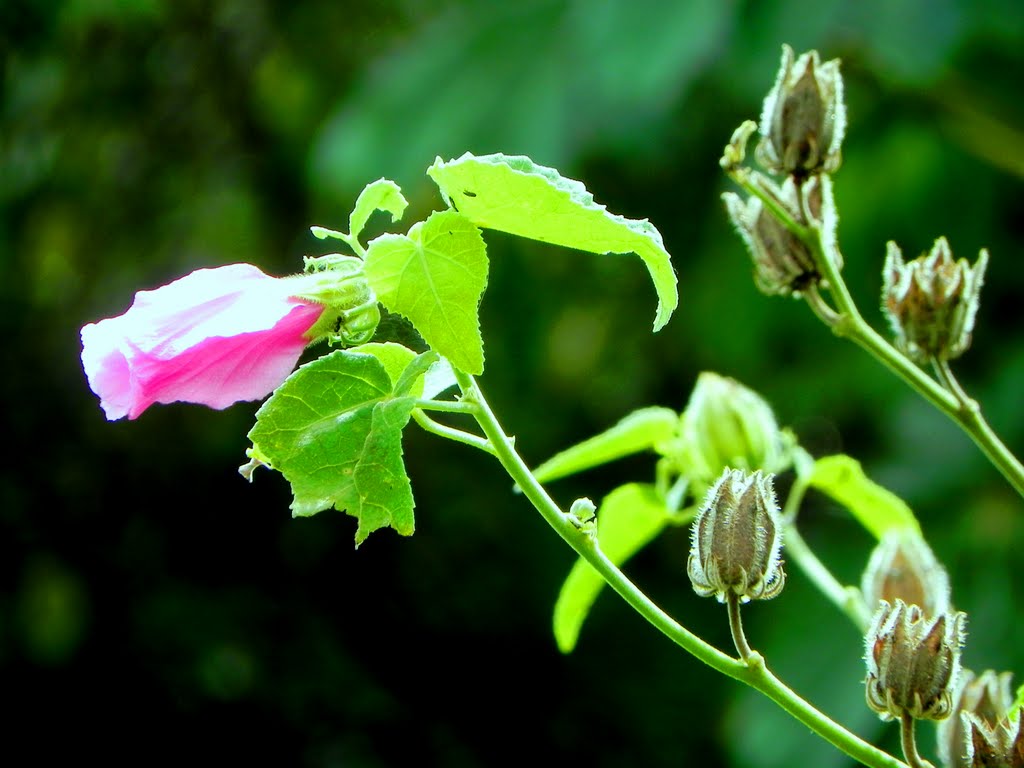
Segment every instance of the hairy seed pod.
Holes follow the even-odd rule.
[[[709,491],[692,527],[691,551],[686,568],[694,589],[701,597],[714,596],[722,603],[730,593],[735,593],[743,603],[753,599],[771,599],[780,593],[786,581],[780,560],[781,538],[781,520],[772,484],[773,476],[759,471],[749,474],[741,470],[727,469]]]
[[[965,259],[954,260],[946,239],[940,236],[928,254],[905,263],[899,248],[892,242],[888,243],[883,276],[883,294],[882,307],[894,332],[897,347],[917,362],[928,362],[933,358],[948,360],[958,357],[969,347],[988,258],[984,248],[972,268]]]
[[[1000,766],[1004,768],[1024,768],[1024,724],[1022,710],[1012,711],[1014,700],[1011,691],[1011,672],[999,674],[990,669],[977,676],[971,670],[962,670],[954,697],[953,715],[939,724],[937,735],[938,751],[944,764],[950,768],[980,768],[984,766]]]
[[[952,692],[958,678],[960,653],[965,633],[966,614],[945,612],[931,618],[925,617],[919,606],[906,604],[898,598],[894,605],[882,600],[865,639],[867,672],[866,689],[866,702],[884,720],[902,717],[905,712],[915,719],[942,720],[952,712]]]
[[[843,84],[837,59],[821,64],[817,51],[806,52],[795,60],[792,49],[784,44],[781,66],[774,86],[765,99],[760,126],[762,138],[757,148],[757,159],[769,172],[800,177],[821,172],[832,173],[841,165],[841,145],[845,131],[845,108],[843,98]]]
[[[768,295],[799,295],[813,285],[819,284],[822,280],[820,271],[808,246],[782,224],[757,196],[752,195],[745,202],[735,193],[727,192],[722,195],[729,216],[746,245],[753,261],[755,281],[759,290]],[[798,223],[808,225],[800,200],[803,195],[814,223],[820,225],[826,242],[833,241],[837,221],[830,178],[825,176],[808,179],[800,188],[789,177],[779,189],[773,185],[767,187]],[[828,248],[824,250],[830,259],[840,259],[838,249]],[[842,264],[839,260],[834,266],[841,270]]]

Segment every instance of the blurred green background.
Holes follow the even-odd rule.
[[[664,331],[650,335],[655,298],[639,259],[585,255],[487,234],[493,268],[482,312],[488,358],[482,384],[525,457],[533,464],[646,404],[683,408],[698,371],[713,369],[759,390],[814,454],[849,451],[880,481],[910,501],[953,580],[955,603],[970,614],[967,666],[1024,671],[1023,505],[961,434],[857,349],[833,338],[800,303],[757,294],[745,252],[721,210],[720,150],[740,120],[758,117],[784,42],[843,60],[849,116],[844,168],[834,177],[847,278],[867,317],[880,326],[878,273],[888,238],[914,256],[944,233],[959,256],[993,253],[973,348],[955,368],[1012,448],[1024,452],[1024,328],[1020,312],[1024,218],[1024,7],[1016,0],[589,1],[569,0],[274,2],[267,0],[4,0],[0,5],[3,84],[0,135],[0,326],[5,457],[0,472],[0,764],[28,751],[40,766],[70,755],[132,765],[269,763],[300,766],[494,766],[544,763],[602,766],[845,766],[849,761],[758,696],[701,668],[610,596],[602,596],[573,656],[560,656],[550,634],[550,608],[573,558],[486,456],[409,428],[405,450],[417,500],[417,535],[407,540],[385,530],[353,550],[354,520],[336,512],[292,521],[283,478],[264,472],[251,487],[238,476],[256,403],[219,412],[185,404],[152,408],[135,422],[106,423],[80,369],[80,326],[126,309],[135,290],[155,287],[196,268],[246,260],[275,275],[299,270],[301,255],[325,252],[308,225],[341,226],[363,184],[384,175],[400,183],[412,203],[405,224],[442,205],[424,170],[438,154],[520,152],[585,182],[598,201],[628,217],[649,217],[662,233],[680,279],[681,307]],[[793,569],[782,596],[746,611],[749,637],[779,675],[843,723],[895,750],[895,734],[863,706],[861,638]],[[626,571],[674,616],[721,648],[730,647],[724,609],[693,594],[685,574],[688,532],[675,529],[631,562]],[[837,507],[812,496],[802,518],[806,536],[843,580],[856,581],[872,542]],[[646,456],[552,486],[562,503],[652,475]]]

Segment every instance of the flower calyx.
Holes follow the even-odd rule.
[[[751,474],[739,469],[726,469],[709,491],[691,529],[692,536],[687,571],[695,591],[702,597],[714,596],[723,603],[730,594],[735,594],[741,603],[754,599],[766,600],[776,597],[784,586],[785,576],[780,559],[782,539],[780,514],[773,487],[773,475],[757,471]]]
[[[930,252],[909,262],[904,262],[901,251],[895,243],[889,241],[883,273],[883,293],[882,306],[895,335],[897,347],[918,363],[934,360],[950,360],[960,356],[969,347],[988,258],[987,250],[982,249],[973,267],[964,259],[954,260],[947,239],[939,237]]]
[[[326,339],[329,343],[347,347],[366,343],[373,337],[381,318],[378,300],[365,275],[364,262],[357,257],[340,254],[329,254],[324,256],[304,259],[305,273],[288,279],[293,282],[294,296],[325,305],[324,313],[320,320],[310,331],[310,340]]]
[[[952,710],[952,692],[956,684],[960,665],[960,653],[965,634],[966,615],[961,612],[944,612],[934,617],[926,617],[918,605],[909,605],[898,599],[892,604],[881,600],[865,638],[867,671],[866,702],[883,720],[902,717],[906,714],[915,719],[941,720],[949,716]]]

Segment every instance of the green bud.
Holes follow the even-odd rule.
[[[832,173],[841,165],[841,145],[845,130],[845,108],[843,100],[843,84],[837,59],[822,64],[816,51],[805,52],[795,62],[792,49],[784,44],[781,64],[775,85],[765,99],[760,126],[762,138],[757,149],[757,159],[767,170],[778,174],[804,176],[821,172]]]
[[[790,446],[787,434],[781,431],[767,402],[752,390],[729,378],[710,372],[703,372],[699,376],[681,420],[678,453],[683,473],[703,487],[707,487],[718,478],[727,467],[753,471],[759,469],[774,473],[783,471],[791,465]]]
[[[921,535],[915,531],[903,529],[891,529],[883,537],[873,551],[862,578],[862,590],[866,603],[872,610],[881,599],[893,605],[898,598],[908,605],[918,605],[925,617],[933,617],[948,610],[950,601],[950,586],[948,576]]]
[[[954,262],[948,243],[944,237],[939,237],[929,254],[905,263],[900,250],[895,243],[889,241],[883,275],[883,309],[895,334],[897,348],[918,362],[927,362],[934,358],[948,360],[958,357],[969,347],[988,257],[984,248],[972,268],[964,258]]]
[[[368,342],[372,338],[381,319],[380,311],[377,299],[365,276],[363,261],[357,257],[340,254],[329,254],[325,256],[305,259],[305,274],[289,278],[296,286],[293,295],[325,305],[325,309],[317,323],[309,330],[310,339],[326,338],[329,343],[352,346]]]
[[[998,674],[989,669],[977,677],[972,671],[964,669],[961,674],[954,698],[953,716],[939,724],[937,735],[939,752],[945,765],[951,768],[980,768],[984,766],[999,766],[1005,768],[1024,768],[1024,715],[1021,710],[1011,711],[1014,701],[1010,688],[1011,672]]]
[[[723,603],[730,592],[738,595],[741,602],[757,599],[771,599],[781,591],[786,580],[780,560],[781,538],[781,521],[772,483],[773,476],[757,471],[750,475],[741,470],[727,469],[709,491],[691,529],[692,538],[687,570],[694,589],[702,597],[714,596]]]
[[[802,291],[821,282],[821,275],[810,249],[775,217],[758,196],[752,194],[745,202],[735,193],[727,192],[722,195],[730,218],[746,245],[754,263],[755,280],[759,291],[769,295],[800,295]],[[826,177],[813,177],[802,184],[799,191],[805,198],[814,223],[819,224],[826,239],[830,240],[835,236],[836,218],[830,178]],[[808,225],[793,178],[787,178],[781,188],[768,186],[778,201],[798,223]],[[824,250],[831,258],[840,259],[838,249],[828,248]],[[837,270],[842,268],[841,262],[836,264]]]
[[[898,598],[894,604],[881,601],[865,639],[867,672],[866,699],[869,706],[884,720],[901,717],[905,713],[916,719],[942,720],[952,712],[952,694],[959,672],[959,660],[965,632],[966,614],[944,612],[932,618],[926,617],[918,605],[908,605]]]

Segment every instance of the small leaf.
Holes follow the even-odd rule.
[[[865,474],[859,462],[846,455],[839,454],[820,458],[815,462],[809,485],[823,492],[850,510],[854,517],[879,540],[890,528],[908,528],[920,534],[920,527],[912,511],[904,501],[888,490],[870,480]]]
[[[620,566],[661,532],[669,518],[663,502],[650,484],[631,483],[618,487],[605,497],[597,513],[597,535],[600,548],[611,561]],[[587,561],[580,559],[574,566],[562,587],[554,609],[553,628],[558,647],[564,654],[574,650],[582,626],[594,602],[606,583]]]
[[[358,239],[370,216],[373,212],[379,210],[388,212],[393,222],[401,218],[408,204],[401,192],[400,188],[396,183],[385,178],[381,178],[367,185],[357,198],[354,208],[350,216],[350,225],[349,234],[354,239]]]
[[[301,367],[258,409],[257,422],[248,435],[253,445],[249,455],[281,472],[293,488],[292,514],[304,517],[335,506],[358,519],[356,546],[373,531],[388,525],[404,536],[414,531],[413,497],[402,459],[401,432],[409,420],[416,398],[395,387],[388,369],[401,374],[400,382],[420,380],[435,355],[407,356],[398,345],[372,345],[362,351],[339,350]],[[399,366],[402,356],[411,361],[401,370]]]
[[[477,227],[457,211],[434,212],[425,222],[414,225],[407,235],[387,234],[374,239],[368,246],[366,258],[366,277],[381,303],[390,311],[407,317],[430,346],[460,370],[475,375],[483,372],[483,343],[479,327],[478,306],[487,282],[488,263],[485,244]]]
[[[680,415],[668,408],[654,406],[641,409],[629,414],[608,430],[560,452],[532,471],[539,482],[547,482],[607,463],[638,452],[650,449],[672,438],[679,424]]]
[[[660,330],[668,321],[678,303],[676,276],[658,230],[646,220],[631,220],[608,212],[604,205],[598,205],[582,183],[563,177],[554,169],[538,165],[527,157],[496,154],[477,157],[468,153],[447,163],[438,157],[427,172],[437,185],[448,203],[480,227],[502,231],[528,238],[594,253],[636,253],[644,262],[650,274],[659,300],[654,330]]]

